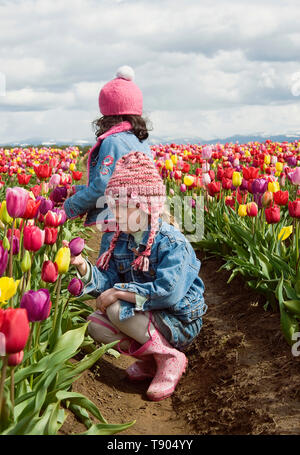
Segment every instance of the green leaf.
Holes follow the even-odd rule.
[[[293,314],[300,315],[300,301],[299,299],[297,300],[288,300],[283,302],[285,307],[289,312]]]
[[[92,425],[86,432],[82,433],[79,434],[82,435],[109,435],[118,433],[127,429],[131,427],[137,421],[133,421],[126,424],[96,424]]]
[[[58,400],[67,400],[84,408],[97,418],[99,420],[103,423],[107,424],[106,420],[104,418],[94,403],[84,396],[78,393],[74,392],[62,391],[56,392],[56,396]]]

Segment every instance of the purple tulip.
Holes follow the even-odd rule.
[[[180,185],[180,190],[181,192],[185,192],[187,189],[186,185],[184,183]]]
[[[248,183],[246,179],[244,177],[242,180],[242,185],[241,183],[240,188],[241,192],[243,190],[248,190]]]
[[[42,201],[39,207],[39,211],[42,215],[46,215],[46,214],[50,209],[50,211],[54,208],[54,204],[50,199],[46,199],[42,197]]]
[[[70,282],[68,286],[68,290],[72,295],[76,296],[80,295],[82,290],[84,286],[83,282],[79,279],[77,278],[73,278]]]
[[[261,178],[262,179],[254,179],[253,183],[252,184],[252,192],[253,194],[260,193],[265,193],[263,192],[267,191],[268,186],[268,182],[265,179]]]
[[[50,294],[48,289],[39,289],[38,291],[34,291],[30,290],[24,294],[21,300],[20,304],[20,308],[24,308],[27,310],[28,320],[31,322],[35,322],[42,321],[48,318],[50,311],[51,307]]]
[[[6,201],[7,211],[9,215],[13,218],[21,218],[24,213],[26,209],[27,204],[29,197],[29,192],[23,188],[17,187],[7,188],[6,193]]]
[[[297,158],[295,156],[291,156],[286,159],[286,160],[289,166],[296,166],[297,164]]]
[[[67,188],[65,187],[58,187],[58,186],[51,192],[50,197],[51,201],[55,202],[53,203],[58,203],[63,201],[67,196]]]
[[[263,194],[262,193],[258,193],[253,195],[254,197],[254,202],[259,206],[257,207],[262,208],[262,198]]]
[[[84,249],[85,243],[83,239],[79,237],[76,237],[69,242],[69,246],[70,250],[72,256],[78,256],[82,251]]]
[[[300,167],[296,167],[294,171],[288,174],[292,183],[295,185],[300,185]]]
[[[8,260],[8,250],[3,247],[1,243],[0,248],[0,277],[2,277],[5,272],[7,266]]]
[[[19,250],[19,238],[17,236],[13,235],[13,255],[14,255],[18,254]],[[11,233],[8,233],[7,237],[9,242],[10,244],[11,242]]]

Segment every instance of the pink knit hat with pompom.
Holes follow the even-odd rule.
[[[122,66],[117,71],[116,78],[104,85],[99,94],[99,105],[100,111],[104,116],[123,115],[142,115],[143,105],[143,98],[142,93],[138,86],[133,82],[134,76],[134,72],[132,68],[128,66]]]
[[[135,270],[149,271],[149,257],[151,253],[151,249],[158,227],[159,215],[162,213],[166,197],[166,189],[161,177],[154,163],[148,156],[141,152],[135,152],[133,151],[118,160],[114,171],[109,181],[105,191],[105,195],[109,206],[112,207],[112,203],[116,200],[126,200],[129,207],[133,204],[141,209],[151,217],[150,230],[145,250],[137,255],[139,256],[133,261],[132,265]],[[119,226],[112,239],[109,249],[101,255],[97,262],[97,266],[102,269],[107,270],[110,259],[120,233]]]

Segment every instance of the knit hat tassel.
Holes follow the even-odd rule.
[[[135,270],[139,270],[144,272],[149,270],[149,258],[145,256],[141,255],[140,255],[133,261],[132,265],[134,269]]]
[[[97,267],[103,270],[107,270],[109,265],[109,262],[111,258],[111,253],[110,251],[106,251],[101,255],[97,261]]]

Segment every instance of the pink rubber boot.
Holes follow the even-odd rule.
[[[160,401],[172,395],[182,375],[185,371],[188,363],[188,360],[184,354],[171,346],[165,338],[156,330],[154,331],[150,340],[133,352],[131,347],[126,355],[131,355],[135,357],[146,356],[151,356],[153,355],[157,368],[156,374],[147,391],[148,398],[153,401]]]
[[[153,378],[155,376],[156,370],[156,365],[153,356],[152,356],[148,358],[146,357],[141,357],[135,362],[126,369],[126,373],[128,377],[129,380],[134,381],[142,381],[149,378]]]

